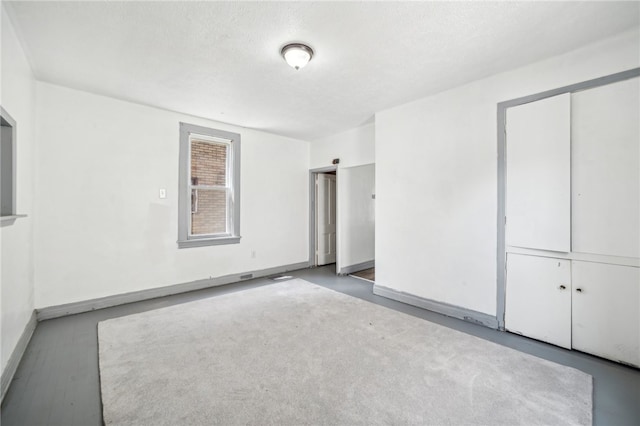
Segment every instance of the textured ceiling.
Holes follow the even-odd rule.
[[[442,90],[570,50],[639,25],[640,2],[316,2],[183,2],[8,2],[8,9],[39,79],[87,91],[280,134],[310,140],[360,125],[379,111]],[[304,41],[317,52],[307,67],[296,72],[279,57],[280,48],[291,41]]]

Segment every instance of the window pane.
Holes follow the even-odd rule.
[[[226,174],[227,152],[228,145],[224,144],[219,144],[192,139],[191,144],[191,185],[215,185],[226,186]]]
[[[225,190],[214,190],[192,189],[191,194],[192,199],[191,228],[191,235],[202,235],[222,233],[227,233],[227,198]]]

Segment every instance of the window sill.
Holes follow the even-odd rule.
[[[0,216],[0,226],[6,226],[11,225],[14,223],[16,219],[21,218],[27,217],[27,215],[25,214],[18,214],[14,215]]]
[[[200,247],[231,244],[236,244],[240,242],[240,236],[229,236],[231,237],[207,238],[196,239],[186,240],[180,240],[177,242],[180,249],[185,248]]]

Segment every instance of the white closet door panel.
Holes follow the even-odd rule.
[[[573,261],[572,266],[573,289],[572,316],[572,342],[573,348],[617,361],[620,361],[640,367],[640,268],[578,261]]]
[[[552,258],[513,254],[509,253],[507,260],[507,273],[505,319],[505,328],[510,331],[567,348],[571,348],[571,261]]]
[[[578,252],[640,258],[640,78],[629,80],[579,92],[572,95],[572,204],[572,245],[573,251]]]
[[[506,126],[506,245],[540,249],[564,252],[570,251],[570,200],[570,93],[557,96],[507,109]]]

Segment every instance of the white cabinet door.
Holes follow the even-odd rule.
[[[572,334],[573,348],[616,361],[620,361],[640,367],[640,268],[579,261],[572,261],[573,290],[572,313]]]
[[[563,252],[569,252],[571,248],[570,231],[570,190],[570,93],[557,96],[507,109],[506,121],[506,245]]]
[[[514,254],[509,253],[507,259],[506,302],[505,308],[505,328],[510,331],[567,348],[571,348],[571,265],[569,260]]]
[[[628,80],[572,94],[571,116],[572,134],[572,239],[572,250],[578,252],[640,258],[640,78]]]

